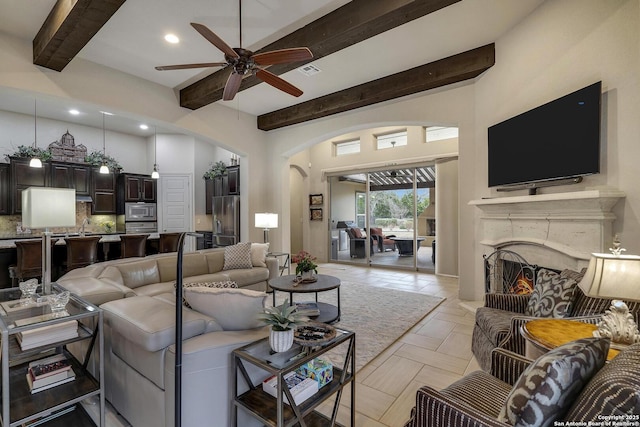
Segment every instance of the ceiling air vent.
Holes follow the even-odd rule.
[[[298,68],[298,71],[307,76],[311,76],[319,73],[321,70],[315,66],[311,64],[306,65]]]

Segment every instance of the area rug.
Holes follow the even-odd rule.
[[[343,281],[340,288],[341,302],[341,320],[333,325],[356,333],[356,372],[372,360],[428,314],[442,302],[443,298],[410,292],[365,285],[353,282]],[[347,349],[345,345],[341,345],[329,354],[332,364],[339,366],[342,362]],[[318,293],[319,301],[336,305],[336,290]],[[294,301],[307,301],[313,298],[313,294],[294,294]],[[276,292],[277,304],[281,304],[288,295],[284,292]]]

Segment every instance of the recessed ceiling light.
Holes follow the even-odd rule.
[[[80,113],[79,111],[75,109],[71,109],[70,111],[69,109],[69,113],[73,115],[79,115]]]
[[[165,41],[166,41],[172,44],[176,44],[179,43],[180,40],[179,39],[176,35],[172,34],[166,34],[164,37]]]
[[[140,129],[146,130],[148,129],[148,125],[144,124],[140,124]]]

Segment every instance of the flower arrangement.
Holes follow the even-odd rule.
[[[115,227],[115,222],[110,220],[107,220],[103,222],[102,221],[101,225],[106,233],[111,233],[114,231]]]
[[[211,164],[209,170],[204,173],[203,178],[204,179],[212,179],[214,178],[223,176],[226,172],[226,165],[223,161],[219,161]]]
[[[301,324],[309,321],[309,318],[302,312],[298,311],[296,305],[290,305],[288,299],[286,299],[283,304],[273,307],[265,307],[264,312],[258,315],[259,318],[269,325],[271,325],[272,330],[277,331],[284,331],[292,329]]]
[[[292,257],[292,262],[296,264],[296,275],[300,275],[304,272],[312,271],[317,274],[317,269],[318,265],[314,262],[317,258],[313,256],[308,252],[302,250],[297,254]]]

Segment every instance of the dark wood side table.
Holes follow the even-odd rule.
[[[521,328],[521,332],[525,340],[525,357],[535,359],[550,350],[568,342],[593,336],[593,332],[597,329],[597,325],[572,320],[560,319],[551,319],[550,318],[533,320],[525,323]],[[618,354],[619,350],[611,348],[608,354],[607,360],[610,360]]]
[[[293,298],[293,293],[315,293],[315,300],[318,305],[320,312],[318,316],[312,318],[312,320],[324,323],[333,323],[339,321],[341,312],[340,305],[340,279],[336,277],[322,274],[316,274],[317,281],[312,283],[296,283],[296,275],[288,275],[269,280],[269,285],[273,290],[273,305],[276,306],[276,291],[289,292],[289,303],[294,305]],[[337,305],[327,304],[329,303],[318,302],[318,293],[333,290],[334,288],[337,292]]]

